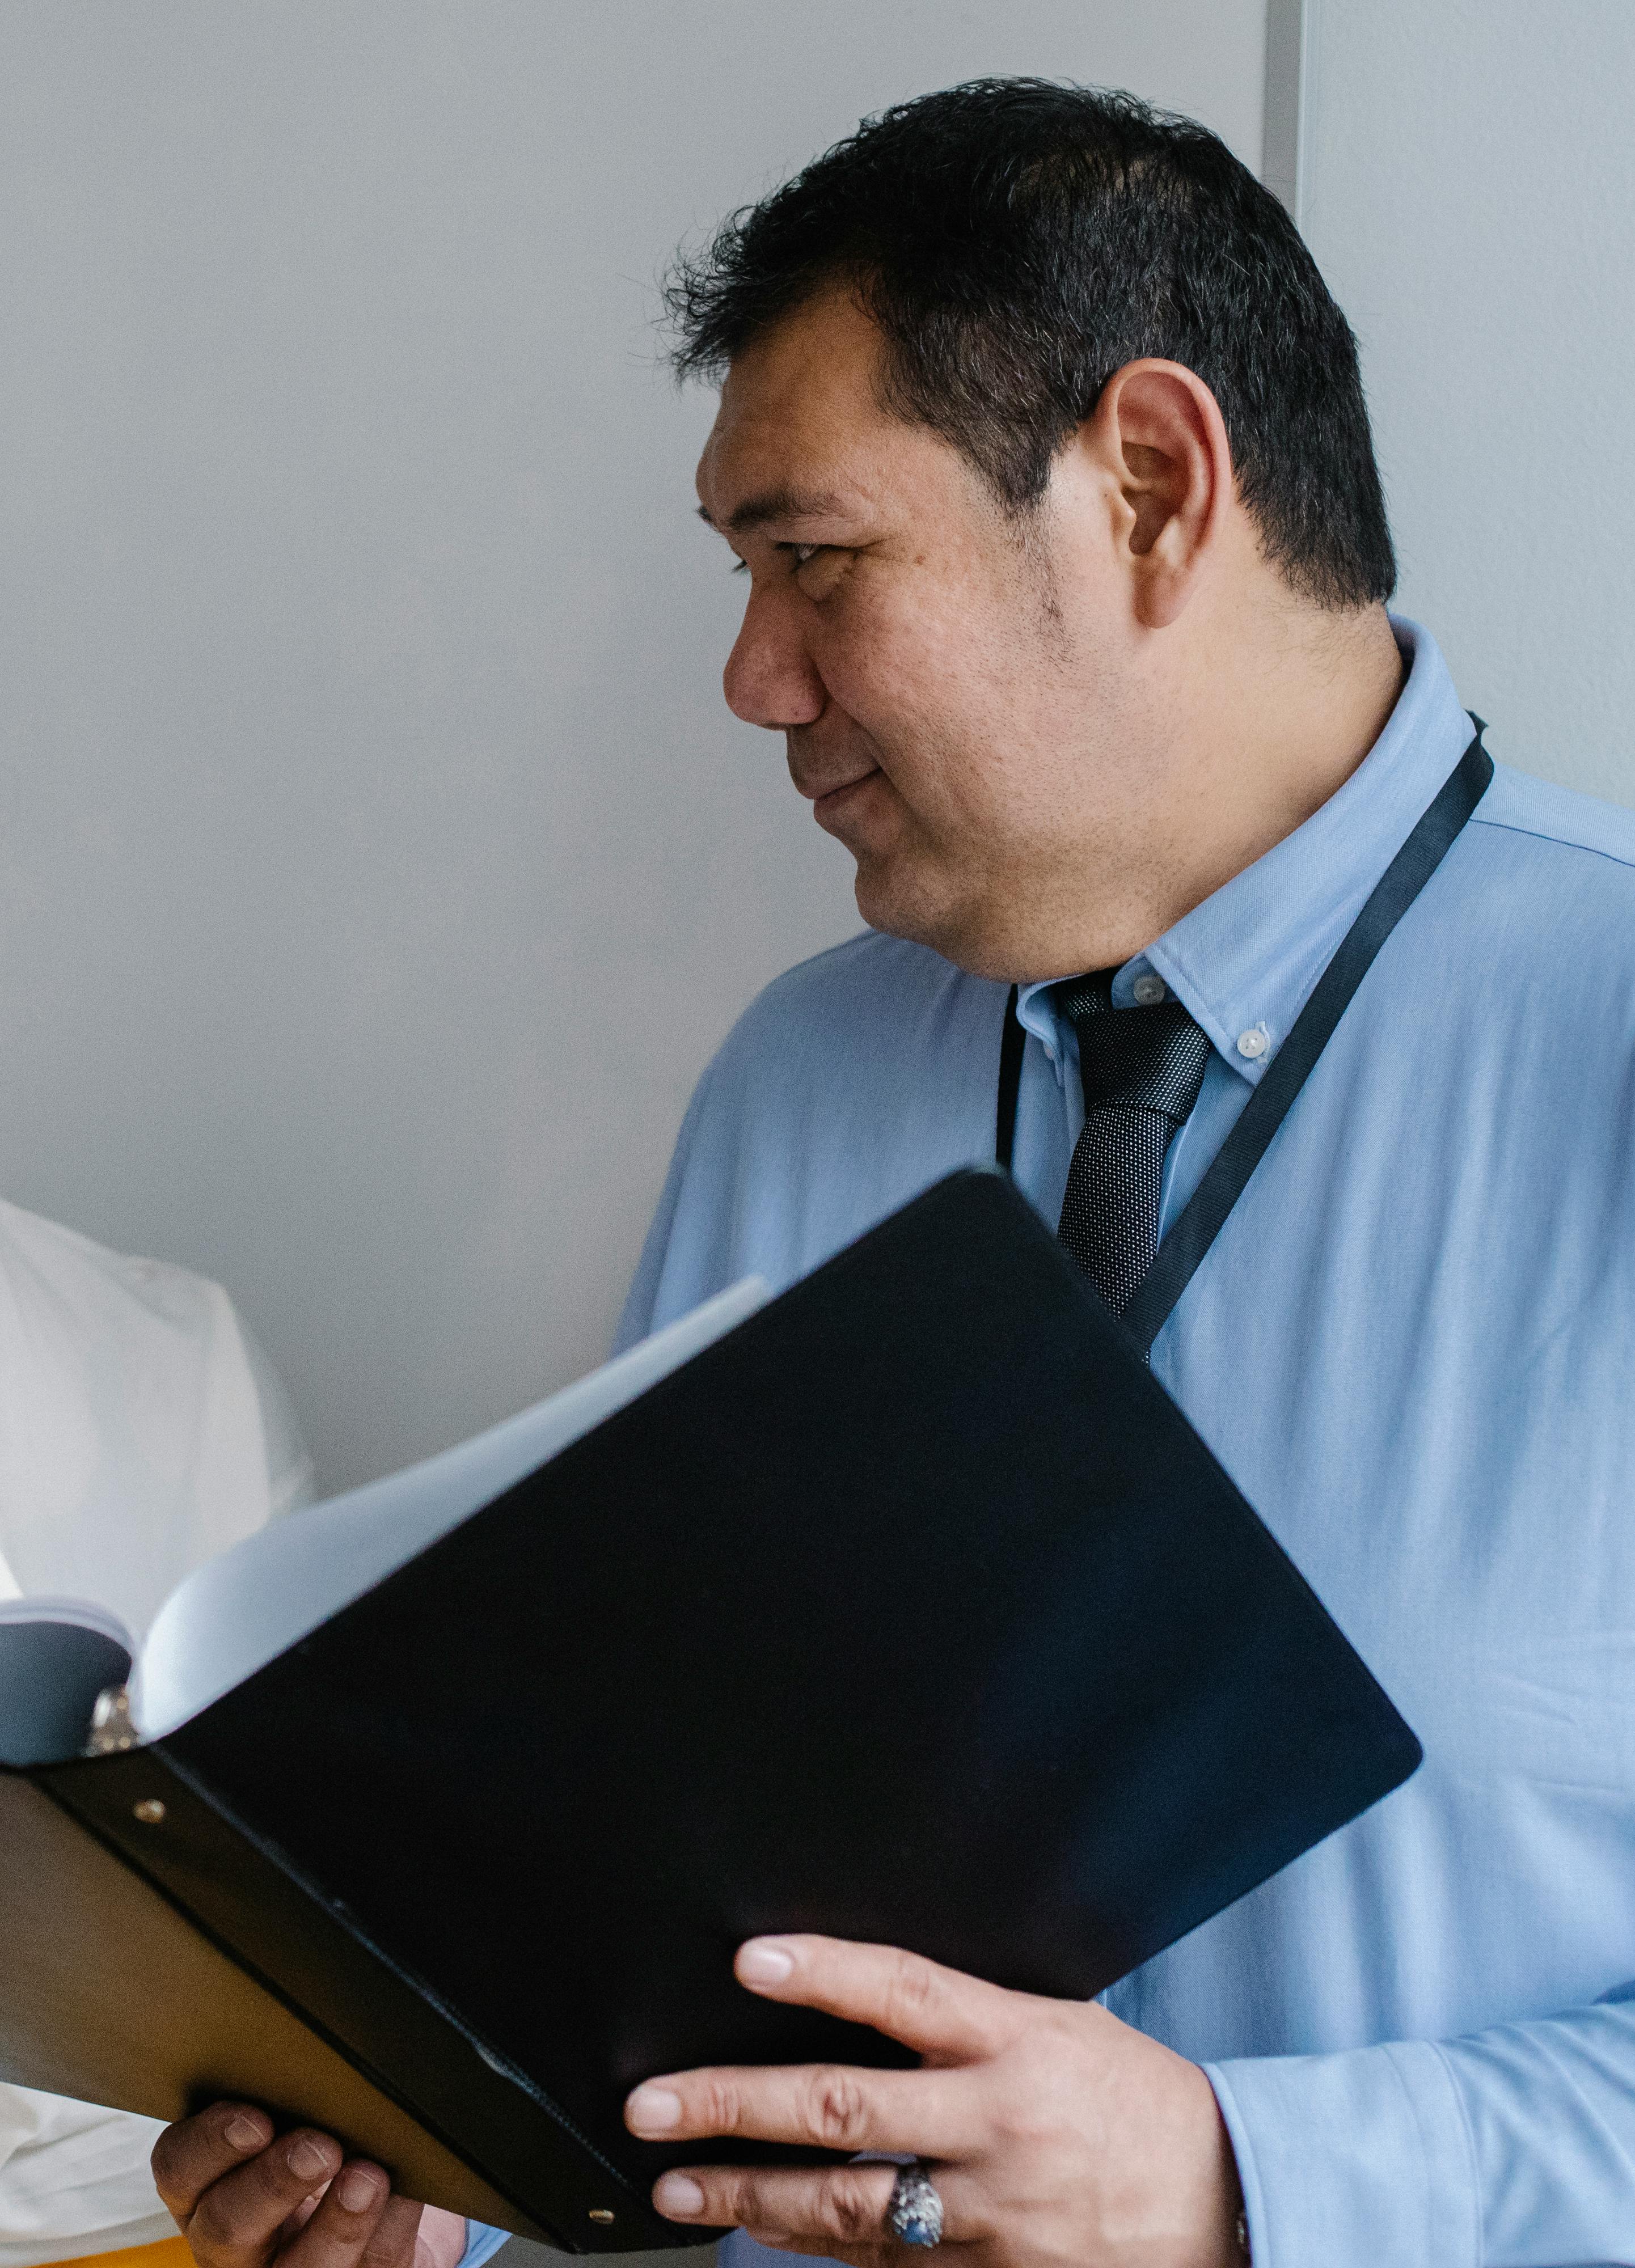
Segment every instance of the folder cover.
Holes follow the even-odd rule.
[[[622,2096],[641,2078],[709,2061],[907,2060],[872,2032],[748,1995],[730,1975],[735,1945],[755,1932],[807,1930],[902,1945],[1004,1984],[1087,1998],[1232,1902],[1394,1788],[1418,1763],[1418,1745],[1348,1642],[1051,1235],[1001,1174],[972,1168],[939,1184],[504,1493],[179,1728],[132,1751],[0,1771],[0,2076],[167,2117],[229,2093],[320,2125],[386,2164],[406,2192],[577,2251],[696,2243],[647,2203],[659,2170],[748,2146],[637,2142],[622,2125]]]

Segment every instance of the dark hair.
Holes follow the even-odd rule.
[[[1286,211],[1211,131],[1127,94],[1030,78],[977,80],[888,108],[755,205],[731,215],[702,252],[680,255],[665,285],[680,375],[718,377],[749,342],[832,279],[849,281],[887,342],[887,406],[941,434],[974,464],[1011,512],[1021,514],[1042,497],[1055,457],[1123,364],[1149,356],[1182,363],[1209,386],[1221,408],[1242,500],[1256,519],[1264,551],[1299,593],[1332,608],[1384,600],[1395,585],[1394,558],[1351,333]]]

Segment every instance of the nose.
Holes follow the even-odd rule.
[[[783,591],[752,589],[744,618],[724,673],[724,691],[728,706],[741,720],[781,731],[815,722],[827,704],[827,691],[807,652],[795,609]]]

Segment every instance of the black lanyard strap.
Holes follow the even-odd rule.
[[[1154,1264],[1124,1312],[1123,1322],[1145,1353],[1148,1352],[1259,1163],[1382,946],[1436,869],[1477,806],[1492,777],[1493,763],[1482,744],[1483,721],[1473,716],[1476,733],[1462,758],[1388,866],[1327,966],[1292,1028],[1177,1220],[1159,1248]],[[1025,1036],[1018,1014],[1019,988],[1011,989],[1001,1048],[995,1155],[1006,1169],[1011,1166]]]

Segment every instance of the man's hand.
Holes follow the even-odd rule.
[[[239,2104],[222,2103],[165,2130],[152,2153],[152,2173],[159,2195],[203,2268],[455,2268],[466,2245],[466,2226],[462,2217],[394,2196],[385,2170],[364,2160],[344,2161],[341,2146],[328,2137],[305,2128],[275,2139],[272,2124],[262,2112]]]
[[[759,1994],[864,2022],[921,2054],[921,2068],[900,2073],[834,2066],[705,2069],[644,2082],[626,2101],[628,2127],[650,2139],[724,2136],[924,2157],[945,2206],[944,2242],[970,2250],[983,2268],[1241,2268],[1236,2163],[1205,2073],[1093,2004],[1063,2002],[1003,1990],[901,1951],[810,1935],[750,1940],[736,1957],[738,1980]],[[905,2257],[884,2227],[895,2169],[867,2163],[816,2169],[703,2167],[667,2173],[654,2186],[654,2205],[669,2219],[711,2227],[743,2226],[763,2244],[873,2267],[886,2250]]]

